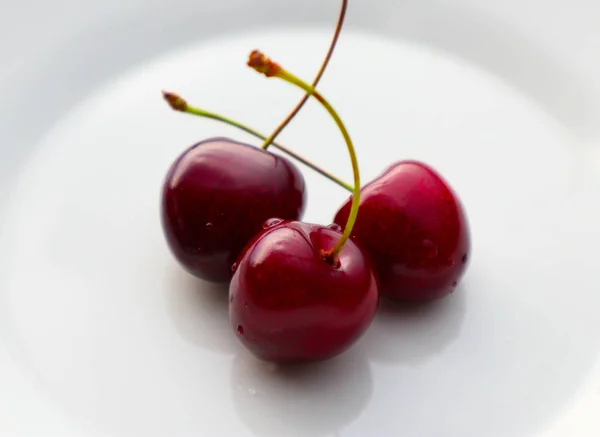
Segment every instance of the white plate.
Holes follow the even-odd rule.
[[[374,178],[389,162],[417,157],[436,166],[460,193],[471,219],[474,245],[472,263],[461,291],[420,311],[400,311],[384,306],[369,333],[349,352],[327,364],[293,371],[262,365],[242,349],[227,326],[226,291],[195,281],[180,270],[166,249],[158,219],[159,186],[170,163],[189,143],[218,134],[251,140],[231,128],[170,112],[159,97],[162,88],[178,91],[200,106],[231,115],[268,133],[302,95],[282,82],[268,81],[244,67],[246,52],[259,46],[289,69],[310,80],[326,48],[337,13],[338,0],[218,0],[0,1],[0,398],[0,434],[19,436],[274,436],[413,437],[596,436],[600,434],[600,317],[600,279],[597,266],[600,243],[600,56],[600,5],[597,1],[489,0],[417,1],[351,0],[347,30],[321,87],[349,126],[359,152],[364,180]],[[320,107],[312,102],[280,140],[349,180],[351,168],[339,133]],[[310,202],[306,219],[327,224],[347,193],[307,170]]]

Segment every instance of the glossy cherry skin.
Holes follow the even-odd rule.
[[[291,220],[299,220],[304,212],[305,200],[305,182],[299,170],[288,160],[248,145],[223,138],[215,138],[196,144],[182,154],[171,167],[164,183],[162,194],[162,223],[165,236],[172,253],[185,269],[196,276],[212,282],[228,282],[232,274],[231,268],[243,247],[260,231],[265,220],[275,216]]]
[[[451,293],[457,286],[467,267],[470,254],[470,231],[462,204],[447,182],[429,166],[415,161],[403,161],[390,166],[381,176],[364,187],[361,191],[360,211],[351,238],[368,254],[377,275],[382,296],[401,301],[425,301],[443,297]],[[350,211],[351,199],[337,213],[334,222],[344,227]]]
[[[298,222],[279,223],[271,221],[271,225],[256,237],[245,249],[238,261],[237,268],[230,285],[230,323],[235,333],[245,346],[256,356],[265,361],[281,363],[293,363],[325,360],[340,354],[351,346],[371,324],[378,304],[378,291],[374,274],[368,261],[360,249],[350,241],[344,247],[336,264],[326,261],[322,253],[332,248],[341,236],[340,232],[326,227]]]

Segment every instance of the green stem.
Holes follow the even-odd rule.
[[[172,93],[163,92],[164,97],[173,109],[178,111],[193,115],[215,120],[237,128],[261,140],[267,139],[264,135],[249,127],[241,123],[218,114],[191,106],[182,98]],[[289,149],[278,143],[271,144],[279,150],[335,183],[348,191],[353,192],[353,187],[345,182]]]
[[[312,84],[312,88],[316,88],[322,77],[332,57],[342,30],[346,14],[348,4],[348,0],[342,0],[341,9],[336,27],[328,52]],[[266,150],[295,117],[299,113],[312,94],[307,92],[303,98],[286,118],[264,142],[262,148]]]
[[[327,100],[313,87],[272,61],[259,51],[253,51],[249,58],[248,65],[258,72],[263,74],[267,77],[276,77],[301,88],[312,96],[321,103],[334,120],[341,132],[346,142],[352,165],[354,177],[354,185],[351,209],[345,229],[341,238],[331,250],[324,254],[327,259],[335,263],[338,256],[349,239],[357,219],[360,203],[360,194],[361,188],[359,167],[355,150],[350,136],[343,122],[335,110]]]

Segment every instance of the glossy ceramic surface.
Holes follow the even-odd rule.
[[[600,435],[600,277],[598,273],[600,206],[600,25],[600,4],[594,0],[553,1],[531,0],[351,0],[346,32],[320,89],[341,113],[355,142],[365,183],[398,159],[418,159],[431,165],[449,181],[465,205],[472,229],[472,257],[461,288],[435,305],[409,308],[381,307],[371,328],[353,348],[327,364],[293,369],[263,365],[243,349],[229,327],[227,290],[195,280],[177,265],[164,241],[159,214],[161,184],[174,159],[191,144],[217,135],[257,144],[234,129],[172,112],[161,99],[161,89],[176,91],[198,106],[226,114],[268,134],[301,97],[301,93],[281,82],[264,79],[244,66],[247,54],[257,47],[297,74],[311,79],[325,53],[338,9],[337,0],[225,0],[53,0],[0,1],[0,429],[2,436],[54,436],[415,437],[588,437]],[[339,131],[314,101],[280,138],[284,144],[350,181],[350,165]],[[328,225],[348,193],[305,169],[308,198],[306,221]]]

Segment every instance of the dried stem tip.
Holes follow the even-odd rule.
[[[263,74],[267,77],[274,77],[281,70],[280,66],[258,50],[254,50],[250,55],[248,61],[248,66],[252,68],[256,71]]]
[[[187,110],[188,106],[187,102],[182,98],[176,94],[164,91],[163,92],[163,96],[165,100],[166,100],[173,110],[184,112]]]

